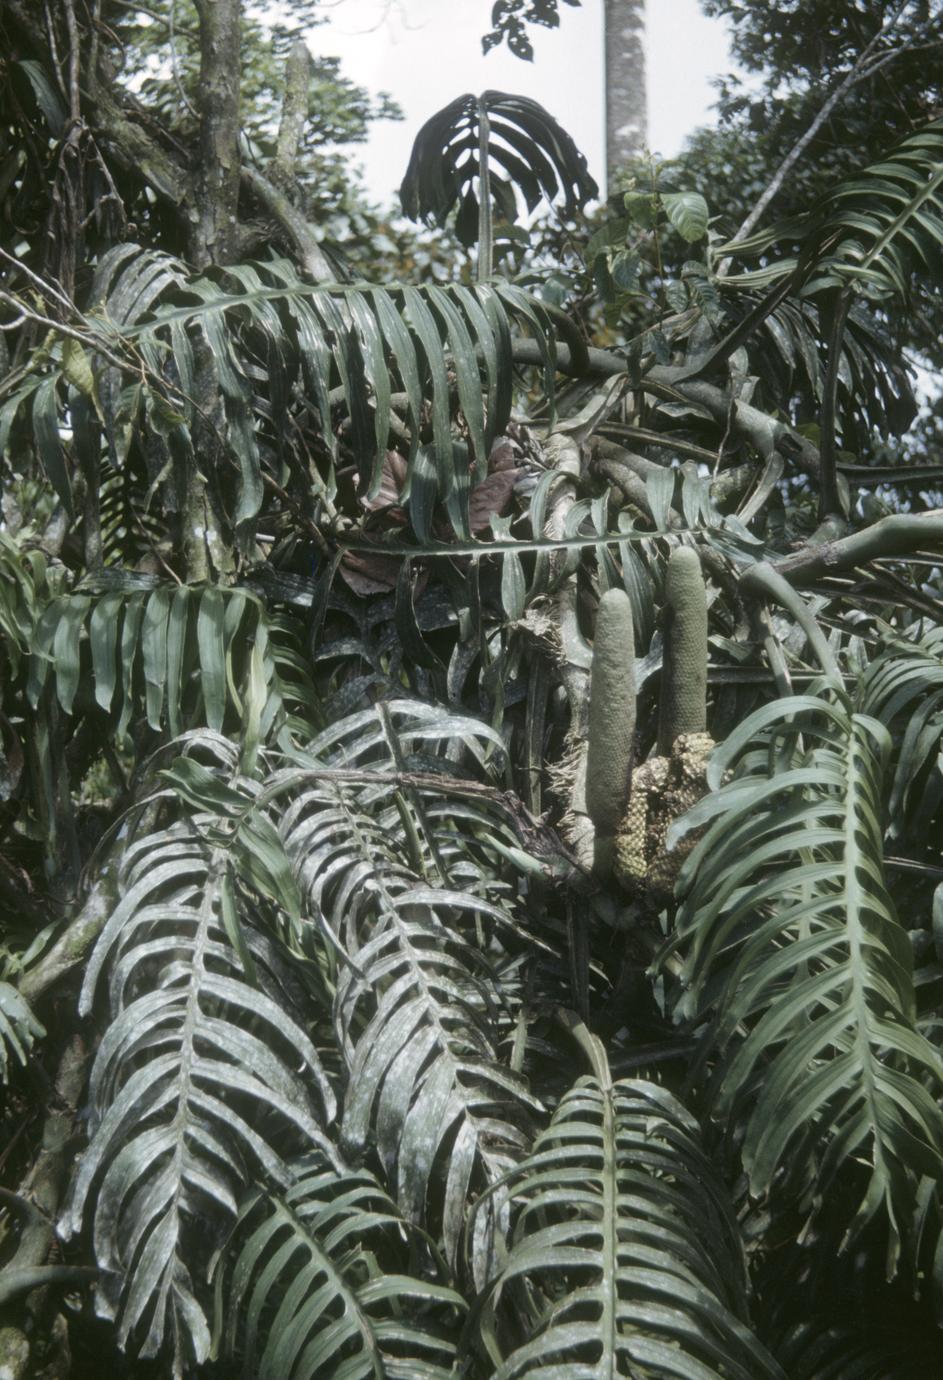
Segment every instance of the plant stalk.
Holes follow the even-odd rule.
[[[478,283],[489,281],[493,272],[493,215],[490,184],[490,122],[485,101],[478,99],[479,209],[477,278]]]

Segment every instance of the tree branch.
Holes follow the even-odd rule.
[[[135,0],[112,0],[112,3],[123,9],[129,10],[135,13],[141,13],[146,15],[156,23],[169,29],[170,21],[167,14],[163,14],[149,6],[139,3]],[[198,30],[194,27],[179,23],[174,20],[174,27],[176,32],[186,34],[196,39],[199,37]]]
[[[764,191],[729,243],[736,243],[748,236],[783,185],[791,171],[836,107],[852,87],[871,74],[868,61],[879,42],[893,30],[902,14],[909,6],[910,0],[905,0],[893,12],[859,55],[847,74],[828,97],[808,128],[785,157]],[[891,54],[884,55],[878,66],[907,50],[911,45],[905,42]]]
[[[310,225],[302,213],[291,203],[286,195],[278,189],[257,169],[245,165],[240,172],[242,180],[291,240],[302,266],[309,277],[316,282],[329,282],[335,275]]]
[[[716,462],[716,453],[671,433],[663,433],[652,431],[640,426],[606,421],[599,429],[602,435],[612,432],[619,441],[636,442],[670,452],[680,456],[685,456],[700,463],[712,465]],[[671,454],[663,462],[647,461],[656,468],[671,467]]]
[[[95,133],[104,137],[110,144],[118,163],[126,170],[140,175],[155,192],[179,209],[183,209],[187,203],[189,188],[185,167],[148,135],[141,126],[133,121],[119,103],[110,87],[93,74],[88,73],[88,83],[90,99],[89,124]]]
[[[808,585],[826,576],[850,570],[882,558],[903,557],[924,550],[934,551],[943,548],[943,508],[916,514],[891,514],[863,530],[814,546],[808,546],[776,563],[776,571],[794,586]]]
[[[179,208],[183,206],[187,198],[188,184],[186,168],[172,157],[136,123],[123,108],[110,85],[96,69],[88,68],[85,73],[83,112],[91,129],[110,143],[116,158],[122,167],[143,177],[155,192]],[[4,0],[4,10],[28,42],[38,62],[48,63],[49,43],[41,25],[37,20],[35,8],[28,0]]]
[[[688,378],[686,369],[672,366],[655,366],[638,382],[641,389],[668,400],[693,402],[708,411],[714,419],[726,426],[729,420],[734,432],[752,445],[765,461],[776,449],[800,471],[818,480],[821,473],[821,461],[817,447],[787,423],[775,419],[749,404],[732,399],[728,392],[716,385]],[[588,351],[588,373],[609,378],[625,372],[628,364],[621,356],[608,350],[593,348]],[[512,357],[515,363],[535,366],[541,364],[542,359],[537,341],[524,338],[512,340]],[[556,349],[556,366],[561,373],[581,375],[585,371],[575,369],[570,348],[558,341]]]
[[[295,167],[309,112],[309,87],[311,67],[310,52],[304,40],[298,39],[291,47],[285,66],[285,84],[275,157],[270,168],[271,180],[283,186],[288,186],[295,177]]]
[[[19,1242],[12,1259],[6,1265],[0,1290],[0,1303],[6,1311],[16,1296],[56,1284],[80,1285],[96,1277],[97,1269],[46,1264],[55,1240],[54,1227],[71,1166],[70,1151],[77,1107],[82,1096],[89,1055],[80,1036],[72,1036],[65,1045],[47,1104],[39,1152],[16,1194],[0,1189],[2,1206],[19,1216],[21,1223]],[[32,1350],[44,1333],[37,1326],[43,1294],[27,1302],[25,1310],[19,1318],[9,1316],[9,1323],[0,1333],[0,1375],[18,1377],[39,1373],[28,1363],[37,1360]]]
[[[18,991],[31,1007],[35,1005],[46,991],[84,961],[88,951],[97,939],[114,904],[114,887],[110,869],[106,869],[100,876],[80,912],[52,947],[37,964],[29,969],[18,983]]]
[[[613,376],[627,372],[627,363],[624,357],[608,350],[592,348],[587,351],[588,359],[588,369],[578,367],[570,347],[558,341],[556,347],[556,367],[562,373],[578,377],[587,372],[601,376]],[[527,366],[543,364],[543,358],[537,341],[521,337],[512,341],[512,357],[514,362]]]
[[[738,400],[732,400],[730,394],[720,387],[698,380],[678,380],[672,368],[658,366],[641,380],[642,389],[656,392],[661,384],[667,389],[666,396],[687,400],[705,408],[715,420],[726,425],[729,419],[733,432],[750,443],[765,461],[776,450],[803,472],[817,479],[821,472],[821,461],[817,447],[788,424],[773,418],[756,407]]]

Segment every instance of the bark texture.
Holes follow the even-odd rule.
[[[606,152],[606,164],[609,193],[617,184],[627,163],[645,150],[648,138],[645,51],[644,46],[645,0],[605,0]]]
[[[200,75],[200,163],[191,249],[191,256],[196,266],[202,268],[212,263],[224,263],[234,258],[238,239],[237,209],[240,180],[239,142],[241,53],[240,0],[205,0],[200,7],[201,68]]]

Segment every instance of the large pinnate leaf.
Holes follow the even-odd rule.
[[[852,1323],[830,1316],[820,1315],[803,1319],[790,1329],[776,1351],[792,1380],[872,1380],[922,1380],[937,1367],[939,1355],[939,1331],[915,1327],[913,1318],[901,1321],[892,1310],[879,1307]]]
[[[302,280],[288,260],[229,266],[214,278],[184,277],[180,265],[164,256],[123,246],[106,257],[95,281],[95,310],[87,317],[87,354],[109,434],[113,463],[123,464],[132,434],[163,450],[164,462],[193,448],[193,434],[201,419],[195,397],[199,367],[212,372],[223,403],[218,427],[237,476],[230,518],[245,543],[262,504],[264,471],[276,469],[293,441],[284,417],[274,421],[271,399],[307,400],[296,414],[299,428],[315,427],[326,454],[324,472],[310,478],[315,495],[334,497],[339,420],[346,417],[362,494],[370,500],[379,492],[393,425],[408,428],[410,471],[424,446],[433,461],[436,491],[458,533],[468,538],[469,458],[479,482],[485,478],[490,447],[511,416],[512,327],[538,340],[546,388],[552,397],[555,356],[554,329],[547,307],[510,284],[399,286],[369,284],[314,286]],[[68,395],[65,365],[5,398],[0,387],[0,449],[4,446],[19,409],[31,408],[36,449],[64,503],[71,504],[69,470],[61,439]],[[307,451],[302,447],[297,472],[310,471]],[[127,373],[104,360],[127,357]]]
[[[880,161],[838,184],[816,210],[743,239],[718,246],[718,255],[767,255],[774,246],[799,242],[799,256],[782,257],[753,272],[731,277],[729,281],[762,286],[791,276],[794,285],[810,293],[849,287],[870,297],[907,296],[913,273],[937,274],[943,243],[943,121],[938,120],[913,133]]]
[[[884,326],[859,305],[850,315],[843,338],[838,383],[838,403],[849,450],[854,442],[863,447],[875,431],[888,435],[904,435],[918,412],[911,378],[898,359]],[[769,385],[788,393],[802,391],[816,405],[821,405],[825,373],[821,349],[823,327],[818,304],[807,298],[788,297],[768,314],[750,343],[751,368]],[[742,313],[759,302],[758,294],[748,291],[727,307]]]
[[[351,1380],[373,1380],[377,1377],[422,1376],[426,1380],[445,1380],[454,1373],[459,1332],[466,1305],[436,1270],[431,1278],[418,1278],[412,1269],[411,1245],[428,1245],[404,1220],[392,1200],[370,1173],[332,1164],[314,1152],[291,1166],[291,1183],[279,1193],[253,1191],[243,1203],[218,1270],[217,1332],[229,1357],[242,1351],[247,1371],[260,1380],[309,1380],[328,1374]]]
[[[744,1264],[735,1221],[722,1185],[702,1147],[698,1125],[669,1092],[648,1082],[625,1080],[614,1083],[584,1077],[565,1095],[550,1124],[511,1179],[511,1222],[506,1259],[473,1312],[476,1342],[495,1368],[496,1380],[530,1376],[655,1377],[702,1380],[721,1374],[741,1380],[782,1380],[782,1372],[750,1329],[747,1318]]]
[[[46,561],[41,552],[29,548],[23,538],[31,533],[22,534],[18,540],[4,531],[0,531],[0,644],[5,664],[2,679],[15,676],[24,657],[28,653],[34,624],[47,593],[47,578]]]
[[[68,1238],[90,1223],[101,1277],[97,1292],[98,1312],[115,1320],[118,1342],[145,1357],[168,1351],[175,1376],[206,1358],[210,1346],[199,1275],[211,1246],[235,1215],[241,1193],[253,1174],[284,1185],[290,1178],[282,1160],[287,1146],[328,1145],[321,1127],[333,1116],[334,1098],[311,1040],[298,1023],[285,992],[276,951],[260,926],[260,902],[250,898],[266,875],[265,834],[259,822],[235,835],[225,815],[198,809],[166,828],[137,833],[122,850],[118,879],[118,898],[87,966],[81,1010],[89,1015],[100,987],[109,1019],[96,1056],[89,1087],[90,1143],[80,1161],[61,1229]],[[182,772],[178,785],[193,794],[192,773]],[[252,795],[241,800],[243,814],[251,815]],[[254,866],[246,866],[245,851],[254,853]],[[266,888],[277,895],[277,877]]]
[[[469,1198],[498,1179],[527,1148],[532,1121],[541,1108],[522,1077],[499,1056],[498,1035],[507,1028],[509,995],[496,975],[490,955],[522,932],[513,901],[499,881],[492,881],[469,849],[457,850],[454,835],[496,830],[495,807],[461,798],[468,767],[446,762],[437,754],[464,741],[481,764],[503,744],[489,727],[417,702],[395,701],[340,721],[314,741],[307,763],[281,774],[274,788],[287,799],[280,830],[312,911],[340,956],[333,1020],[348,1073],[341,1136],[347,1152],[361,1155],[373,1142],[406,1218],[435,1225],[455,1261]],[[482,1215],[474,1256],[478,1275],[489,1257],[495,1212]],[[458,786],[459,800],[449,809],[449,792]]]
[[[486,159],[489,190],[504,218],[513,222],[517,217],[516,192],[532,212],[543,198],[561,201],[564,215],[571,216],[597,194],[597,187],[573,141],[552,116],[533,99],[488,90],[479,97],[469,94],[459,97],[429,119],[417,135],[400,194],[406,216],[442,225],[455,205],[460,207],[455,229],[464,245],[477,242],[482,159]]]
[[[300,699],[311,709],[311,688],[307,678],[287,666],[282,629],[255,594],[237,586],[172,584],[150,575],[110,567],[88,577],[78,589],[50,601],[37,620],[30,650],[28,694],[34,708],[49,690],[67,714],[88,715],[99,710],[109,714],[120,742],[144,723],[153,731],[173,736],[203,724],[216,734],[225,729],[242,740],[245,760],[250,763],[262,743],[291,721],[290,702]]]
[[[886,725],[893,739],[893,779],[888,802],[888,836],[923,849],[929,843],[928,825],[940,807],[940,782],[936,764],[943,735],[943,629],[936,627],[923,628],[918,625],[903,637],[892,637],[866,669],[858,694],[863,708]]]
[[[0,979],[0,1084],[7,1083],[10,1055],[20,1064],[25,1066],[34,1040],[46,1034],[45,1030],[16,988],[6,981]]]
[[[937,1177],[943,1132],[943,1068],[938,1053],[916,1029],[911,947],[884,879],[883,848],[890,740],[882,724],[824,692],[769,704],[745,721],[716,753],[709,768],[715,793],[690,812],[684,826],[713,821],[682,870],[677,889],[683,897],[671,945],[683,958],[683,994],[679,1010],[701,1033],[696,1077],[712,1069],[713,1113],[743,1127],[743,1157],[754,1193],[766,1194],[775,1186],[796,1195],[803,1211],[814,1217],[824,1202],[846,1204],[846,1243],[880,1212],[886,1217],[889,1267],[893,1271],[921,1173]],[[733,779],[721,786],[727,768],[734,768]]]
[[[65,713],[89,713],[93,704],[114,717],[119,739],[143,718],[150,729],[175,735],[200,723],[215,731],[240,731],[250,757],[264,738],[285,720],[285,708],[275,649],[270,643],[268,617],[259,599],[243,588],[174,584],[128,570],[106,569],[89,578],[80,589],[50,601],[38,622],[32,644],[28,692],[34,708],[47,685],[54,686],[56,697]]]
[[[869,296],[897,295],[906,299],[912,272],[938,273],[943,245],[943,121],[936,121],[905,139],[887,158],[868,167],[857,177],[843,181],[826,201],[824,219],[816,239],[821,248],[814,271],[815,288],[851,284]]]

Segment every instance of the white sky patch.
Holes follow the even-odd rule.
[[[322,0],[316,12],[331,22],[312,29],[309,40],[313,53],[341,57],[343,74],[374,93],[386,90],[398,101],[406,117],[403,122],[376,122],[368,144],[352,154],[363,165],[368,193],[383,204],[392,200],[405,172],[414,136],[424,121],[458,95],[492,89],[531,97],[546,107],[573,137],[599,184],[604,180],[603,0],[585,0],[580,9],[561,4],[558,30],[530,29],[535,55],[533,63],[524,63],[510,55],[505,45],[483,56],[480,39],[489,26],[490,0],[341,0],[333,5]],[[697,0],[648,0],[647,39],[649,138],[652,149],[667,158],[679,152],[685,136],[700,124],[712,122],[710,78],[729,68],[727,31],[723,23],[703,17]]]
[[[716,94],[711,84],[711,78],[727,73],[734,66],[730,53],[729,31],[726,21],[705,18],[696,0],[647,0],[646,16],[649,142],[654,152],[668,159],[679,153],[686,137],[700,125],[716,123],[716,116],[711,108]],[[601,0],[594,0],[594,5],[601,7]]]

